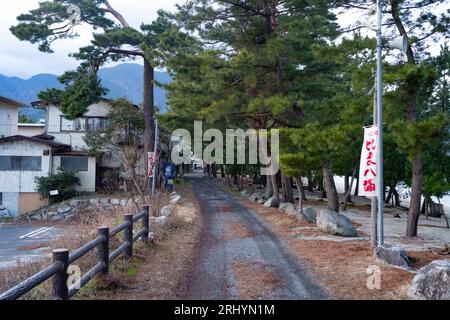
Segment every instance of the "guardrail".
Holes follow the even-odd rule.
[[[61,249],[53,250],[53,263],[47,267],[10,289],[0,295],[0,300],[14,300],[19,298],[47,280],[52,277],[52,297],[56,300],[67,300],[74,296],[77,292],[99,273],[107,274],[109,271],[109,265],[118,257],[123,254],[127,258],[131,258],[133,254],[133,243],[140,239],[148,243],[149,227],[149,206],[142,206],[143,210],[136,215],[128,214],[124,216],[124,222],[110,230],[106,227],[98,227],[98,237],[69,254],[69,249]],[[80,278],[76,285],[68,288],[68,275],[67,271],[70,265],[90,252],[97,248],[97,253],[98,259],[96,264]],[[122,232],[124,235],[124,241],[120,246],[110,253],[110,239]],[[135,223],[141,220],[143,222],[140,230],[136,232],[133,230]]]

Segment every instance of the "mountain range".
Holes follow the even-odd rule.
[[[106,97],[112,99],[120,97],[126,97],[135,104],[142,104],[143,72],[143,66],[138,64],[129,63],[107,68],[99,69],[99,76],[102,81],[102,85],[110,90]],[[61,89],[62,85],[59,83],[57,75],[41,73],[34,76],[28,79],[24,79],[17,77],[11,77],[0,74],[0,95],[23,103],[29,105],[34,101],[38,100],[37,95],[39,92],[50,88],[56,88]],[[155,87],[155,105],[159,108],[161,112],[165,111],[167,106],[166,97],[164,89],[160,87]],[[45,118],[43,111],[29,107],[23,107],[21,112],[34,120]],[[162,84],[170,83],[172,80],[168,73],[156,71],[155,76],[156,81]]]

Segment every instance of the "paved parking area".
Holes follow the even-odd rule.
[[[46,244],[58,238],[62,231],[52,226],[42,227],[37,227],[21,226],[6,224],[0,224],[0,270],[10,268],[15,266],[19,263],[40,261],[43,257],[46,251]]]

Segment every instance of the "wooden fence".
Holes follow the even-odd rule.
[[[53,277],[52,282],[52,298],[56,300],[67,300],[74,296],[77,292],[99,273],[105,274],[109,272],[109,265],[118,257],[123,254],[127,259],[133,256],[133,243],[140,239],[147,242],[149,233],[149,206],[143,206],[143,211],[136,214],[128,214],[124,216],[124,222],[110,230],[108,227],[102,227],[98,228],[98,236],[93,240],[69,254],[69,249],[61,249],[53,250],[53,263],[47,267],[0,295],[0,300],[14,300],[19,298],[47,280]],[[68,269],[70,265],[90,252],[97,248],[97,253],[98,259],[96,264],[80,278],[76,285],[68,288]],[[110,253],[110,239],[122,232],[124,235],[124,241],[120,246]],[[142,221],[142,225],[139,231],[134,232],[134,226],[137,221]]]

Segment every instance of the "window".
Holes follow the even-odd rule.
[[[61,169],[67,171],[88,171],[88,157],[61,157]]]
[[[78,118],[74,120],[69,120],[61,116],[61,131],[79,132],[83,132],[86,131],[86,123],[85,118]]]
[[[98,117],[89,117],[91,118],[87,118],[87,130],[90,131],[99,131],[101,132],[106,130],[107,124],[107,119]]]
[[[41,157],[23,156],[0,156],[0,171],[41,171]]]

